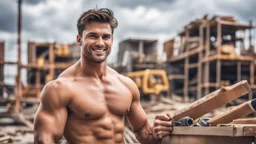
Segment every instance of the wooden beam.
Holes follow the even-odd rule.
[[[168,75],[168,77],[169,80],[180,79],[184,79],[184,75],[180,74],[172,74]]]
[[[250,83],[251,85],[255,84],[254,77],[254,73],[255,73],[254,69],[255,69],[254,63],[252,60],[250,63]]]
[[[206,47],[205,45],[206,49],[205,56],[207,59],[210,55],[210,25],[209,22],[206,26]],[[209,68],[210,70],[210,63],[209,61],[205,61],[204,72],[204,83],[208,83],[210,82],[209,78],[210,74]],[[204,95],[205,93],[205,95],[209,93],[209,87],[205,87]]]
[[[222,39],[222,27],[221,23],[217,23],[217,55],[221,55],[221,51]],[[217,59],[216,68],[216,89],[220,88],[221,74],[221,63],[220,59]]]
[[[248,137],[239,137],[221,136],[207,136],[183,135],[173,135],[171,136],[167,136],[162,139],[162,143],[160,144],[253,144],[255,141],[253,136]],[[219,131],[217,131],[215,132],[218,133],[216,132],[223,133]],[[224,132],[226,131],[222,131]],[[235,132],[234,130],[233,132]]]
[[[198,65],[197,80],[197,99],[200,99],[202,96],[202,90],[201,86],[202,82],[202,62],[203,56],[202,51],[199,52],[198,61]],[[203,50],[205,47],[203,43],[204,39],[203,29],[205,26],[205,22],[203,22],[199,28],[199,38],[200,36],[199,44],[199,48],[200,46]]]
[[[189,57],[187,57],[189,56],[185,57],[184,72],[184,100],[187,101],[189,100],[188,93],[188,88],[189,82],[188,84],[189,78],[189,66],[188,68],[189,64]],[[189,36],[189,31],[190,30],[186,29],[186,39],[185,43],[188,44]],[[186,52],[184,53],[189,53],[188,48],[187,46],[186,48]]]
[[[53,79],[54,78],[55,68],[54,66],[55,60],[54,45],[55,44],[51,44],[49,48],[49,61],[50,65],[49,70],[49,76]]]
[[[201,98],[194,102],[190,105],[176,112],[173,117],[175,121],[183,117],[188,116],[194,119],[196,119],[210,111],[214,110],[214,109],[223,105],[237,98],[246,94],[250,91],[250,87],[247,81],[245,80],[228,87],[222,88],[211,93],[206,96]]]
[[[35,83],[36,87],[36,98],[40,99],[38,98],[40,98],[41,89],[40,85],[41,87],[41,74],[40,70],[37,69],[36,72],[36,85]]]
[[[210,119],[208,122],[211,126],[217,126],[219,124],[226,124],[231,122],[235,119],[243,117],[255,111],[256,106],[256,99],[253,99],[253,100],[243,103],[238,106],[220,114]]]
[[[237,81],[241,81],[241,61],[238,61],[237,64]]]
[[[18,0],[18,34],[17,41],[18,49],[17,47],[18,57],[18,66],[17,70],[16,85],[17,87],[16,92],[16,96],[15,109],[14,107],[16,113],[17,112],[19,113],[21,110],[20,100],[22,99],[22,90],[21,73],[21,44],[21,15],[22,11],[21,8],[22,0]]]
[[[198,68],[199,64],[199,62],[195,63],[190,63],[188,66],[189,69]]]

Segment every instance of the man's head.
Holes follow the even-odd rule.
[[[82,55],[86,58],[98,63],[105,61],[105,60],[110,53],[113,41],[113,36],[114,30],[117,26],[118,25],[117,21],[114,17],[113,13],[110,9],[104,8],[100,8],[102,9],[91,9],[83,13],[80,17],[77,22],[77,31],[78,29],[77,42],[80,47],[81,47]]]
[[[100,9],[91,9],[83,13],[79,18],[77,22],[77,27],[78,33],[81,37],[83,32],[83,30],[87,27],[85,26],[92,22],[107,23],[109,24],[112,30],[112,34],[114,33],[114,29],[118,26],[118,23],[113,14],[112,10],[106,8],[102,8]]]

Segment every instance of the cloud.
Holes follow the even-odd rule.
[[[4,32],[8,32],[12,33],[16,32],[17,28],[17,3],[16,5],[15,1],[8,0],[6,1],[1,1],[0,4],[0,33],[1,31]]]
[[[23,4],[32,5],[37,5],[41,3],[44,3],[48,0],[23,0],[23,2],[22,0]]]
[[[202,17],[206,14],[212,15],[229,15],[240,21],[247,22],[250,20],[256,21],[256,10],[254,7],[256,4],[255,0],[201,0],[194,1],[188,0],[134,0],[125,1],[127,0],[78,0],[74,1],[70,0],[23,0],[22,9],[22,47],[24,55],[26,55],[26,48],[28,40],[40,42],[47,42],[68,43],[75,42],[77,32],[76,27],[76,23],[79,16],[85,11],[89,9],[98,7],[99,8],[106,7],[112,9],[119,23],[119,25],[114,34],[115,39],[113,44],[112,53],[109,57],[109,62],[115,62],[118,49],[118,43],[123,40],[129,38],[152,39],[159,39],[158,46],[160,53],[163,46],[163,42],[174,37],[176,35],[183,30],[183,27],[191,21]],[[17,23],[17,0],[0,0],[0,39],[5,41],[8,54],[7,59],[16,59]],[[23,56],[23,61],[26,61],[26,56]]]

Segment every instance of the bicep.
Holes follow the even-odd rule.
[[[54,110],[51,112],[44,110],[43,106],[41,104],[36,115],[35,120],[35,130],[41,130],[49,132],[60,133],[61,130],[63,130],[66,122],[67,116],[67,110],[63,108]]]
[[[131,108],[130,112],[127,115],[127,117],[130,123],[133,128],[134,132],[136,132],[143,128],[148,122],[146,113],[144,111],[140,103],[141,102],[133,102]]]
[[[43,137],[46,135],[47,135],[54,138],[54,139],[58,139],[62,136],[64,129],[67,117],[67,111],[65,108],[61,108],[50,111],[47,110],[42,107],[44,107],[41,103],[35,117],[34,128],[35,134],[41,137]]]
[[[67,112],[66,103],[64,102],[62,97],[60,97],[60,93],[55,92],[60,90],[58,88],[56,85],[51,84],[49,85],[51,86],[47,85],[42,92],[41,97],[41,102],[35,117],[34,127],[36,139],[38,136],[39,138],[50,139],[55,140],[61,137],[63,133],[68,113]]]
[[[127,117],[130,123],[133,128],[134,131],[136,132],[142,128],[148,123],[147,118],[147,116],[141,105],[140,100],[140,94],[138,89],[136,85],[132,82],[130,86],[131,86],[130,89],[133,96],[133,98],[130,111],[127,115]]]

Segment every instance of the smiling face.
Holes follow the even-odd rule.
[[[112,29],[108,23],[92,22],[90,23],[89,23],[83,31],[83,32],[82,36],[78,35],[77,36],[77,42],[78,44],[81,48],[82,56],[87,59],[92,61],[93,62],[100,63],[105,61],[109,54],[110,54],[113,41]]]

